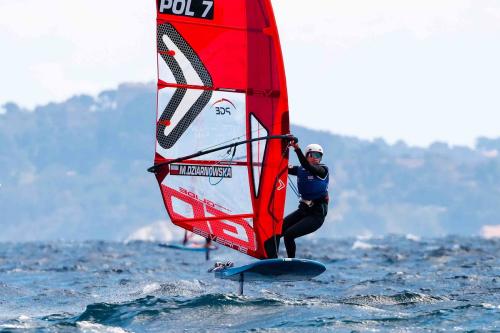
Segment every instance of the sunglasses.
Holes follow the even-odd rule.
[[[309,152],[308,155],[309,156],[316,159],[320,159],[322,158],[322,154],[318,152]]]

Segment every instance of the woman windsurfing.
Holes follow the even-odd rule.
[[[297,142],[292,142],[291,145],[294,149],[300,162],[300,166],[289,166],[288,172],[291,175],[297,176],[298,190],[300,197],[298,209],[284,218],[281,237],[283,236],[288,258],[295,258],[296,248],[295,239],[311,233],[319,229],[323,224],[328,211],[329,195],[328,197],[329,170],[327,166],[321,163],[323,155],[323,148],[318,144],[310,144],[305,148],[305,157]]]

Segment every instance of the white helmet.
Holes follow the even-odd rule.
[[[307,156],[308,153],[313,152],[318,152],[322,154],[322,156],[324,152],[322,147],[318,144],[311,144],[307,146],[305,150],[305,155]]]

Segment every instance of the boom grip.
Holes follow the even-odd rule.
[[[287,139],[291,142],[299,143],[299,141],[298,137],[295,136],[291,134],[289,134]]]

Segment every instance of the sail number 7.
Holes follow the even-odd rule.
[[[159,13],[164,14],[192,17],[197,18],[208,19],[212,20],[214,17],[214,0],[158,0],[158,9]]]

